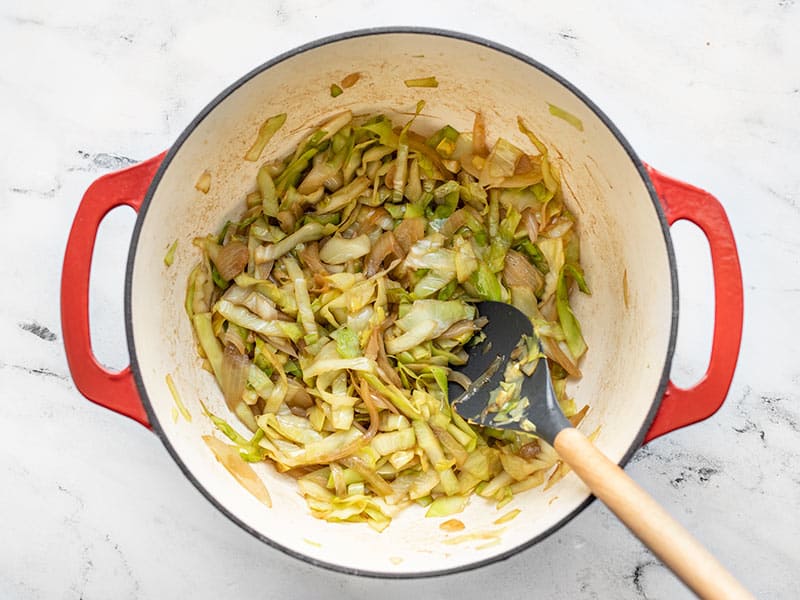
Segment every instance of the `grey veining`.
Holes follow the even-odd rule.
[[[489,568],[434,580],[383,582],[324,572],[270,549],[230,523],[196,492],[152,433],[83,399],[72,384],[60,340],[59,284],[65,239],[82,193],[95,177],[149,157],[168,147],[195,114],[224,87],[261,62],[308,40],[348,29],[382,25],[425,25],[465,31],[517,48],[563,74],[587,93],[616,123],[643,158],[665,172],[714,192],[726,208],[738,241],[745,282],[745,331],[739,367],[726,403],[713,419],[653,441],[636,454],[626,470],[696,535],[761,598],[795,598],[800,561],[800,317],[800,169],[800,6],[794,0],[666,3],[526,2],[515,0],[493,5],[475,0],[384,4],[369,0],[213,3],[104,0],[70,3],[7,1],[0,6],[0,238],[4,252],[0,273],[6,292],[0,302],[0,381],[3,433],[0,437],[0,598],[217,598],[222,597],[463,598],[687,598],[690,594],[597,502],[560,531],[529,550]],[[683,381],[696,380],[706,368],[712,299],[697,240],[676,229],[683,313],[673,373]],[[94,277],[93,333],[102,358],[116,367],[126,362],[121,322],[121,276],[132,217],[112,218],[102,250],[108,257]]]

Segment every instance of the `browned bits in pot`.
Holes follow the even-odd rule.
[[[341,81],[341,87],[346,89],[351,87],[356,84],[362,75],[358,72],[354,72],[347,75]]]

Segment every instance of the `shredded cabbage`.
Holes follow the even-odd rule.
[[[569,300],[572,286],[589,293],[581,266],[575,219],[564,206],[558,173],[545,145],[518,119],[518,125],[535,147],[524,150],[501,138],[487,147],[483,118],[466,134],[446,125],[427,139],[412,130],[413,119],[397,127],[386,115],[354,116],[348,111],[335,115],[312,132],[285,159],[261,164],[240,222],[228,222],[218,234],[195,241],[203,256],[189,277],[185,305],[196,334],[200,356],[226,392],[226,403],[239,420],[231,424],[205,410],[207,416],[245,462],[271,461],[279,471],[293,474],[313,516],[335,522],[364,522],[381,532],[397,511],[413,502],[426,506],[429,517],[443,517],[462,511],[474,493],[504,505],[516,494],[542,484],[558,457],[532,434],[473,427],[449,409],[448,386],[473,384],[452,370],[466,361],[466,348],[483,325],[474,305],[483,299],[511,302],[530,317],[553,367],[554,387],[568,417],[583,418],[566,394],[566,376],[579,373],[577,363],[587,347]],[[521,380],[542,357],[529,344],[492,399],[496,422],[519,420],[528,399],[518,397]],[[286,115],[267,119],[248,157],[256,160]],[[435,85],[433,77],[406,82],[411,85]]]

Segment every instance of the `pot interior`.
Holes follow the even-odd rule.
[[[131,354],[154,425],[194,483],[219,507],[258,536],[289,551],[340,569],[400,576],[413,575],[463,568],[497,558],[546,534],[573,515],[589,497],[587,488],[571,473],[547,491],[538,488],[519,495],[501,510],[476,495],[459,518],[467,528],[455,534],[440,530],[441,519],[426,519],[423,507],[413,506],[402,512],[382,534],[363,524],[330,524],[312,517],[294,482],[266,464],[254,465],[272,496],[273,508],[266,508],[237,483],[215,459],[200,437],[215,429],[201,411],[200,401],[246,433],[230,414],[211,374],[201,369],[191,327],[183,308],[187,276],[200,257],[191,239],[212,232],[243,211],[245,195],[253,189],[258,164],[242,160],[260,124],[271,115],[286,111],[289,119],[268,146],[261,160],[284,156],[314,126],[346,108],[356,113],[384,112],[403,124],[421,98],[427,103],[414,128],[431,133],[447,122],[459,130],[471,130],[475,110],[485,115],[490,143],[499,135],[526,149],[531,145],[515,126],[519,114],[548,146],[559,169],[567,205],[576,216],[582,244],[582,258],[592,296],[574,295],[573,305],[590,348],[581,365],[584,377],[567,388],[579,406],[589,404],[592,408],[581,427],[587,434],[601,427],[596,443],[612,460],[619,461],[638,445],[660,399],[659,388],[669,358],[674,296],[668,242],[646,183],[624,144],[594,110],[555,76],[519,57],[475,41],[428,32],[372,32],[313,46],[264,66],[222,94],[177,141],[142,210],[130,268],[129,327]],[[173,419],[173,400],[164,381],[169,372],[193,420]],[[329,86],[353,71],[362,74],[358,83],[332,99]],[[583,131],[550,113],[548,102],[580,118]],[[404,79],[436,76],[439,88],[407,88]],[[204,170],[212,176],[210,192],[203,194],[193,187]],[[173,266],[165,267],[163,257],[174,240],[179,241]],[[515,508],[522,510],[514,520],[497,526],[495,519]],[[454,545],[446,540],[473,533]]]

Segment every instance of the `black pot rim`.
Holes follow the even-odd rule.
[[[224,100],[241,86],[260,73],[298,54],[333,43],[360,37],[393,34],[414,34],[447,37],[476,44],[505,54],[519,60],[551,77],[576,95],[606,126],[626,152],[647,190],[660,224],[668,256],[672,293],[672,304],[670,334],[667,352],[657,391],[649,412],[632,444],[618,463],[624,467],[641,444],[659,408],[667,385],[676,342],[678,318],[678,287],[676,262],[668,224],[657,195],[643,163],[638,157],[626,139],[606,114],[580,90],[566,79],[529,56],[497,43],[473,35],[441,29],[421,27],[382,27],[355,30],[324,37],[288,51],[260,65],[227,87],[202,110],[183,131],[168,151],[150,185],[138,214],[127,259],[124,298],[125,305],[124,315],[127,341],[132,373],[151,426],[183,473],[207,500],[237,525],[266,544],[304,562],[340,573],[368,577],[392,579],[410,579],[434,577],[454,574],[480,568],[508,558],[532,546],[560,529],[587,507],[595,498],[591,495],[560,521],[534,537],[498,555],[451,568],[415,573],[399,573],[368,570],[344,566],[319,560],[291,549],[263,535],[245,523],[219,501],[197,480],[169,441],[155,414],[142,378],[134,342],[131,304],[132,278],[137,248],[145,216],[160,181],[178,150],[201,122]]]

